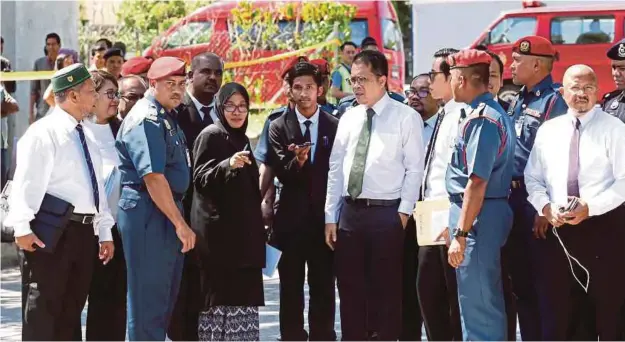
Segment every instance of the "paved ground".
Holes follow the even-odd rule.
[[[0,340],[21,340],[21,301],[20,276],[19,269],[15,268],[3,269],[1,273],[0,307]],[[276,341],[279,336],[279,325],[278,321],[279,307],[279,281],[277,277],[265,279],[265,299],[266,306],[260,309],[260,328],[261,340],[266,341]],[[337,333],[340,333],[339,315],[337,309],[336,322]],[[83,312],[83,337],[84,335],[84,327],[86,316],[86,309]],[[309,290],[306,287],[306,296]]]
[[[18,268],[2,269],[1,276],[0,305],[0,340],[21,340],[21,303],[20,274]],[[260,309],[260,336],[262,341],[276,341],[279,336],[279,325],[278,321],[279,307],[279,281],[277,277],[265,279],[265,300],[266,306]],[[340,339],[340,318],[338,312],[338,295],[337,297],[336,330]],[[83,326],[83,337],[86,317],[86,309],[82,316]],[[517,329],[517,340],[520,340],[520,335]],[[306,287],[306,297],[308,294],[308,288]],[[425,330],[423,336],[425,340]]]

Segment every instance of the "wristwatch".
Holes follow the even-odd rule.
[[[464,237],[464,238],[468,237],[469,233],[462,230],[462,229],[457,228],[453,230],[453,236],[456,237]]]

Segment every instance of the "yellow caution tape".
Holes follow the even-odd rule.
[[[225,69],[229,69],[245,67],[271,62],[277,61],[302,54],[309,51],[314,50],[331,45],[340,45],[340,41],[336,39],[326,42],[320,43],[294,51],[249,61],[229,62],[225,63]],[[44,80],[50,79],[55,71],[21,71],[19,72],[0,72],[0,81],[21,81]]]

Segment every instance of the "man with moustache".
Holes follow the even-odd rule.
[[[186,77],[189,81],[182,105],[177,116],[178,122],[185,135],[188,146],[193,146],[197,137],[204,128],[218,120],[214,109],[213,99],[222,85],[223,67],[223,61],[216,54],[207,52],[197,55],[192,59],[191,68]],[[178,298],[174,309],[167,336],[174,341],[192,341],[198,339],[198,321],[201,304],[197,299],[200,295],[200,271],[194,251],[190,251],[185,257],[183,272]],[[186,220],[190,223],[190,216],[193,193],[193,186],[189,186],[183,201],[183,206]]]
[[[184,61],[173,57],[162,57],[154,61],[148,73],[151,93],[137,102],[123,122],[117,137],[116,146],[119,154],[122,190],[119,203],[118,226],[122,238],[128,273],[128,336],[130,340],[164,340],[179,289],[185,253],[195,246],[195,233],[190,229],[183,216],[182,200],[190,182],[190,159],[184,134],[178,125],[175,110],[180,104],[186,85]]]
[[[447,247],[444,241],[435,245],[420,245],[418,251],[417,292],[423,320],[428,340],[437,341],[458,341],[462,339],[458,301],[456,276],[453,268],[447,261]],[[426,151],[425,174],[421,189],[420,197],[422,201],[435,201],[448,198],[445,180],[446,173],[453,151],[454,142],[458,134],[458,127],[460,120],[460,111],[467,106],[454,101],[451,90],[451,82],[450,66],[446,58],[459,51],[452,48],[445,48],[435,52],[430,78],[430,93],[433,98],[440,101],[444,104],[437,114],[437,118]],[[448,241],[448,235],[446,229],[442,234]]]
[[[335,296],[332,250],[324,243],[324,208],[330,155],[339,120],[321,109],[316,100],[323,93],[322,76],[317,67],[310,63],[302,62],[295,65],[289,72],[288,80],[296,109],[288,111],[270,124],[271,147],[276,157],[271,166],[282,185],[281,202],[276,212],[272,235],[272,244],[283,252],[278,267],[280,274],[280,325],[281,339],[285,341],[298,340],[333,341],[337,338],[334,330]],[[309,333],[304,328],[304,285],[306,268],[308,272],[307,278],[310,290],[309,313]],[[313,145],[303,146],[306,142]]]
[[[92,131],[83,126],[83,120],[89,116],[97,97],[94,83],[86,67],[81,64],[74,64],[55,73],[51,80],[57,106],[51,114],[30,126],[18,144],[17,149],[24,152],[18,154],[17,164],[10,200],[10,210],[4,224],[13,228],[17,246],[25,251],[25,261],[28,271],[23,274],[27,292],[24,297],[22,340],[74,340],[76,327],[87,299],[93,271],[93,257],[97,254],[104,264],[108,263],[114,255],[111,228],[115,223],[108,206],[103,184],[102,159]],[[99,253],[93,243],[94,229],[98,229],[100,245]],[[61,237],[54,239],[51,234],[52,229],[60,230]],[[69,212],[64,219],[59,219],[60,214]]]
[[[610,48],[607,53],[607,57],[611,60],[612,74],[615,84],[616,90],[605,95],[603,101],[603,110],[608,113],[615,116],[625,123],[625,39],[623,39]]]
[[[402,307],[402,332],[400,336],[400,340],[407,341],[421,340],[422,334],[422,320],[416,285],[418,268],[418,245],[416,239],[416,224],[412,214],[407,222],[404,245]],[[413,79],[410,85],[410,89],[406,93],[407,98],[411,107],[420,114],[424,124],[423,137],[424,146],[428,145],[437,119],[438,103],[430,94],[430,82],[428,74],[420,74]]]
[[[538,128],[543,122],[566,113],[568,107],[558,92],[560,85],[554,83],[550,73],[558,55],[552,44],[547,39],[537,36],[528,36],[518,40],[513,46],[511,69],[514,83],[523,86],[516,98],[512,100],[508,110],[509,115],[513,121],[515,129],[516,143],[514,169],[509,202],[514,214],[513,226],[504,249],[509,267],[507,268],[516,300],[520,330],[522,339],[532,341],[541,339],[540,314],[540,305],[536,292],[536,286],[541,280],[536,277],[534,270],[536,264],[542,262],[542,257],[536,254],[533,248],[541,244],[545,238],[549,223],[537,213],[528,200],[523,174]]]
[[[574,65],[565,72],[563,86],[560,90],[569,108],[566,114],[545,122],[539,129],[524,173],[530,202],[533,206],[549,223],[550,229],[545,232],[546,238],[539,246],[541,259],[537,267],[537,275],[541,280],[538,290],[541,306],[542,340],[577,340],[573,333],[580,324],[591,327],[590,334],[580,340],[621,340],[623,331],[622,309],[625,303],[625,272],[625,232],[622,228],[625,220],[625,155],[625,125],[619,119],[596,106],[599,91],[596,74],[587,65]],[[593,309],[582,314],[583,323],[575,320],[581,317],[576,311],[585,306],[586,301],[592,302]]]

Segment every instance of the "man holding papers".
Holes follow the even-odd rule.
[[[452,94],[456,101],[469,104],[470,108],[461,111],[459,132],[446,176],[447,189],[451,204],[449,219],[449,231],[453,237],[448,253],[449,263],[456,268],[464,340],[506,340],[507,325],[501,281],[501,249],[512,226],[512,212],[508,204],[509,185],[511,181],[514,155],[514,132],[512,124],[505,112],[488,91],[490,56],[484,51],[469,49],[452,55],[447,59],[450,65]]]
[[[449,204],[445,181],[445,175],[453,150],[453,142],[457,135],[461,109],[467,106],[453,100],[450,83],[451,77],[447,57],[458,50],[446,48],[436,51],[430,77],[430,90],[433,97],[444,102],[444,106],[439,111],[426,152],[425,173],[421,196],[422,201],[417,204],[417,230],[419,247],[418,258],[417,289],[420,306],[428,340],[447,341],[461,339],[461,331],[455,271],[447,261],[447,249],[444,236],[439,236],[446,231],[448,219]],[[419,211],[425,205],[447,208],[433,212],[428,210]],[[437,230],[426,228],[420,217],[438,226]],[[428,238],[429,242],[423,241]]]

